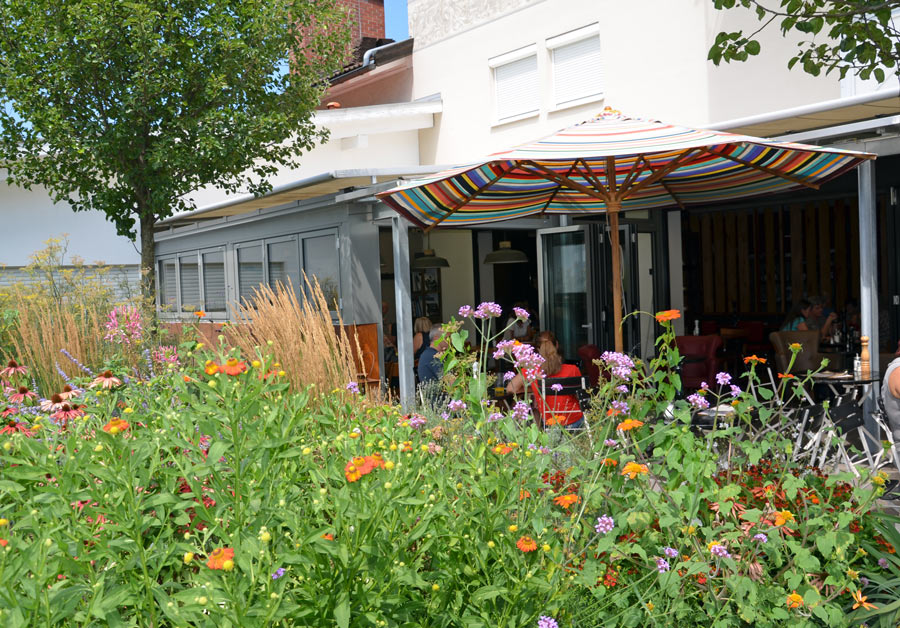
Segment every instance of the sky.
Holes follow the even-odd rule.
[[[408,38],[407,6],[407,0],[385,0],[386,28],[386,37],[397,41],[401,41]]]

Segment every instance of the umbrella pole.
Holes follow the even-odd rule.
[[[619,201],[610,201],[607,205],[607,209],[609,221],[611,249],[613,297],[613,316],[615,347],[616,352],[623,353],[622,320],[622,287],[619,226]]]

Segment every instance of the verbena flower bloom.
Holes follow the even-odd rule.
[[[729,385],[732,379],[731,375],[725,372],[720,372],[716,374],[716,381],[720,386],[724,386]]]
[[[276,580],[282,577],[285,573],[285,569],[280,567],[271,575],[272,580]]]
[[[504,373],[503,377],[503,381],[505,382],[509,381],[515,377],[516,373],[512,371],[508,371]]]
[[[614,400],[611,404],[612,407],[618,411],[623,414],[629,414],[630,410],[628,403],[624,401]]]
[[[667,557],[671,558],[675,558],[678,556],[678,552],[679,551],[674,548],[670,547],[665,547],[664,549],[664,553]]]
[[[486,301],[481,303],[474,311],[473,316],[478,319],[482,319],[495,318],[501,316],[502,312],[502,308],[497,304],[493,302]]]
[[[488,422],[495,422],[500,420],[503,419],[503,414],[498,412],[492,412],[488,417]]]
[[[551,385],[551,390],[558,392],[562,391],[563,387],[561,384],[557,383]]]
[[[520,421],[524,421],[528,419],[531,415],[531,410],[528,404],[522,401],[517,401],[513,409],[512,414],[513,418]]]
[[[352,381],[347,383],[345,387],[349,392],[354,393],[359,393],[360,391],[358,383],[354,381]]]
[[[518,307],[513,307],[513,311],[516,317],[520,319],[525,320],[529,319],[530,315],[528,311],[522,308]]]
[[[718,557],[725,558],[729,558],[730,555],[725,546],[717,541],[712,541],[714,542],[709,543],[708,548],[711,554]]]
[[[459,316],[464,317],[462,318],[467,318],[471,316],[473,312],[473,308],[469,305],[465,305],[460,307],[458,312]]]
[[[557,621],[552,617],[540,615],[538,622],[537,628],[559,628]]]
[[[883,558],[879,558],[877,562],[879,566],[883,569],[885,569],[889,566],[889,562],[886,558],[882,557]]]
[[[597,522],[594,527],[597,534],[606,534],[613,530],[615,524],[613,518],[607,515],[603,515],[597,518]]]
[[[634,364],[630,357],[622,353],[607,351],[602,354],[600,359],[609,367],[612,374],[622,379],[629,380],[632,372],[634,368]]]
[[[761,543],[767,543],[768,538],[766,534],[762,533],[758,533],[753,536],[753,539]]]
[[[629,389],[627,385],[622,384],[616,387],[616,391],[627,394],[629,391]]]
[[[708,409],[710,406],[709,402],[702,396],[697,393],[693,393],[687,397],[688,402],[696,409]]]
[[[618,443],[616,440],[612,439],[607,439],[604,441],[604,445],[608,447],[617,447]]]
[[[707,382],[703,381],[702,381],[700,386],[701,390],[706,391],[710,390],[709,389],[709,386]]]
[[[740,387],[736,385],[732,384],[730,387],[730,391],[733,397],[738,397],[741,393],[742,392]]]
[[[464,401],[460,400],[451,400],[448,404],[448,409],[452,412],[462,411],[466,409],[468,405]]]
[[[668,561],[660,557],[656,559],[656,563],[657,569],[659,573],[663,573],[669,571],[670,567]]]
[[[423,426],[427,423],[427,419],[423,416],[419,414],[411,414],[409,417],[409,426],[415,429]]]

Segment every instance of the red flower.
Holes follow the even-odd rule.
[[[232,376],[239,375],[247,370],[247,366],[245,362],[238,361],[236,358],[229,358],[225,364],[218,365],[219,370],[227,375]]]
[[[527,536],[523,536],[517,541],[516,545],[521,551],[525,553],[533,551],[537,549],[537,544],[531,537]]]

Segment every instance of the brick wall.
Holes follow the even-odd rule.
[[[381,39],[385,37],[385,25],[384,0],[340,0],[341,4],[348,8],[353,25],[352,26],[353,48],[358,47],[363,38]]]

